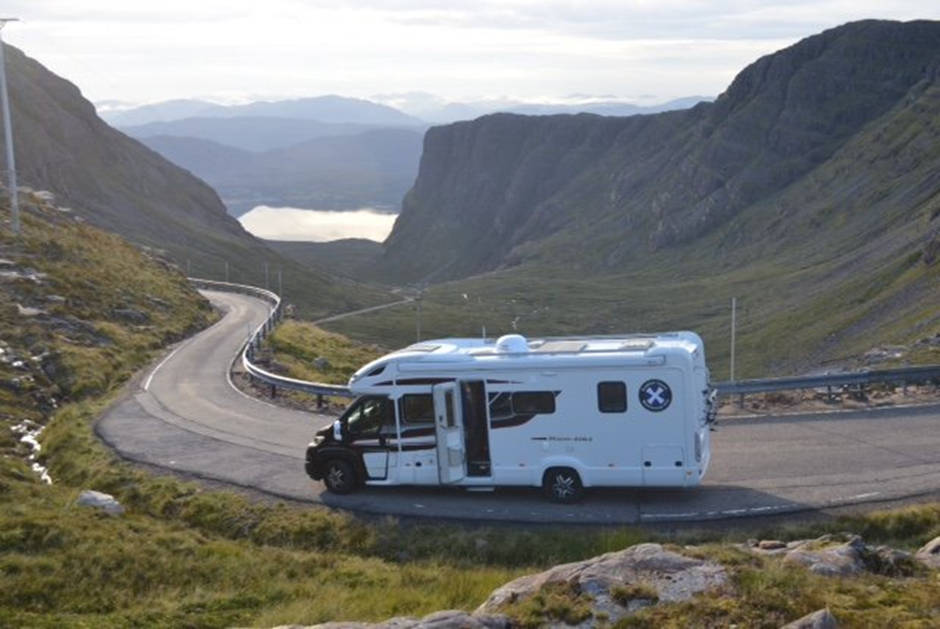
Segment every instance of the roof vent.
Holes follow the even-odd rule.
[[[504,354],[515,354],[528,353],[529,347],[526,338],[521,335],[515,334],[508,334],[500,337],[496,342],[495,348],[497,353]]]

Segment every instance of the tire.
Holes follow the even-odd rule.
[[[583,497],[584,491],[578,472],[570,468],[550,468],[545,473],[543,480],[543,490],[547,498],[552,502],[564,504],[571,504],[579,501]]]
[[[324,470],[323,481],[328,491],[333,494],[342,495],[348,494],[355,490],[358,484],[358,480],[353,467],[348,461],[341,459],[331,459],[326,464]]]

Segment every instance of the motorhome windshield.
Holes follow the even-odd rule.
[[[379,432],[383,424],[390,423],[388,413],[390,405],[388,400],[384,398],[365,398],[356,403],[350,410],[346,418],[347,423],[350,434],[361,436],[375,434]]]

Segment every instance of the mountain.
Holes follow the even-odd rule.
[[[409,129],[375,129],[348,136],[325,137],[259,153],[236,149],[207,140],[184,137],[162,136],[143,138],[142,142],[171,161],[189,170],[210,184],[219,194],[232,214],[238,216],[258,205],[283,206],[329,210],[347,210],[372,207],[398,208],[404,194],[414,182],[422,148],[422,133]]]
[[[787,188],[820,167],[866,126],[904,102],[911,89],[927,80],[940,51],[940,25],[924,22],[905,24],[863,22],[827,32],[760,60],[743,71],[716,103],[702,103],[692,109],[649,116],[614,118],[587,115],[540,117],[497,115],[429,130],[417,181],[404,202],[402,216],[386,244],[383,262],[401,280],[414,281],[434,272],[442,279],[469,275],[524,261],[533,244],[564,230],[612,241],[604,234],[617,235],[616,242],[603,243],[618,261],[689,241],[730,220],[755,203]],[[874,52],[879,42],[891,43],[884,52]],[[480,240],[490,244],[481,250]]]
[[[710,97],[692,96],[648,106],[640,105],[610,97],[593,97],[586,95],[572,95],[563,101],[550,103],[536,103],[515,99],[485,99],[463,102],[451,102],[424,91],[375,95],[372,99],[395,107],[418,118],[437,124],[473,119],[493,113],[517,113],[527,115],[542,115],[588,113],[611,116],[627,116],[639,114],[649,114],[689,108],[700,102],[714,100]]]
[[[693,327],[704,332],[720,363],[727,365],[728,305],[733,297],[748,305],[738,348],[747,348],[747,366],[761,375],[864,351],[879,342],[903,342],[940,331],[935,286],[940,235],[940,22],[863,21],[828,30],[745,67],[719,99],[684,110],[622,119],[589,115],[534,117],[500,114],[429,130],[419,172],[381,256],[368,265],[370,273],[396,283],[464,281],[437,289],[442,304],[461,294],[475,294],[492,304],[479,315],[489,317],[515,300],[541,304],[535,329],[550,331],[596,331]]]
[[[136,107],[121,106],[107,107],[107,104],[98,103],[99,116],[113,126],[121,127],[168,121],[198,116],[217,105],[208,101],[193,99],[177,99]]]
[[[278,101],[261,101],[238,105],[225,105],[197,99],[177,99],[133,107],[125,106],[103,107],[102,118],[118,127],[136,126],[157,122],[168,122],[190,118],[224,118],[243,117],[284,118],[300,120],[315,120],[322,123],[343,124],[358,124],[372,126],[412,126],[426,124],[422,121],[387,105],[360,99],[329,95],[324,96]]]
[[[239,105],[217,105],[204,111],[201,115],[209,117],[271,117],[310,120],[336,124],[357,124],[388,127],[409,126],[420,126],[426,124],[421,120],[410,116],[392,107],[366,100],[332,95],[279,101],[262,101]]]
[[[146,247],[165,250],[177,264],[202,277],[264,284],[264,269],[283,269],[284,284],[315,313],[351,308],[378,298],[370,292],[348,286],[336,287],[326,274],[309,271],[276,254],[246,232],[236,220],[228,215],[216,193],[201,180],[103,122],[76,86],[55,75],[17,49],[5,47],[19,184],[55,194],[59,205],[67,206],[80,218]]]
[[[157,122],[120,128],[124,133],[138,139],[160,136],[171,136],[203,139],[246,151],[261,152],[292,146],[299,143],[330,137],[356,135],[367,131],[386,127],[368,124],[352,123],[329,123],[312,120],[275,117],[244,116],[231,118],[198,117],[164,122]],[[419,131],[424,127],[407,127]]]

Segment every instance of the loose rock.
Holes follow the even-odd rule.
[[[119,516],[124,514],[124,507],[111,495],[91,490],[85,490],[80,495],[76,503],[81,506],[86,506],[99,509],[112,516]]]
[[[932,540],[916,552],[914,556],[916,560],[933,569],[940,569],[940,536]]]
[[[838,622],[828,609],[824,609],[813,613],[786,625],[780,629],[838,629]]]

